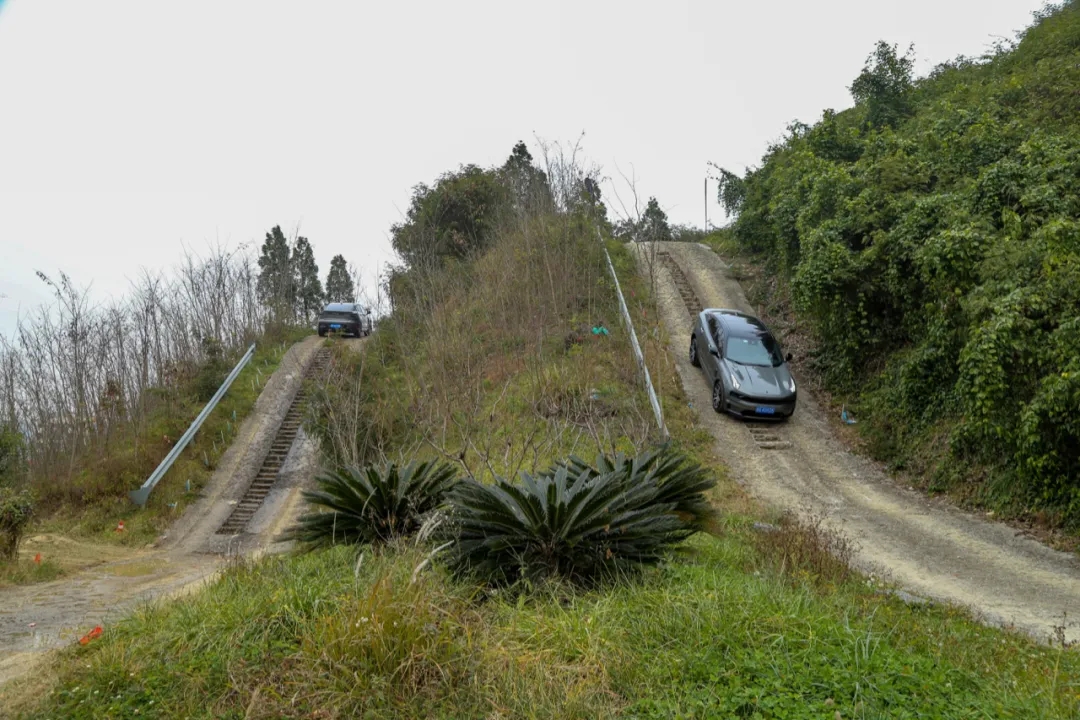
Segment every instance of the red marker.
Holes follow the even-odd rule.
[[[90,641],[99,637],[103,634],[103,629],[100,625],[96,626],[79,640],[80,645],[87,645]]]

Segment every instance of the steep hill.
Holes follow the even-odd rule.
[[[1080,528],[1080,123],[1080,4],[1072,0],[1042,13],[1015,43],[1003,43],[988,57],[947,62],[922,79],[912,79],[913,58],[880,43],[851,88],[857,106],[844,112],[827,111],[814,126],[796,123],[745,177],[723,172],[720,198],[737,217],[731,232],[738,246],[762,259],[819,345],[814,362],[831,388],[856,403],[872,451],[927,483],[1016,516],[1036,516],[1051,527]]]

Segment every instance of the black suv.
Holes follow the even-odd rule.
[[[317,330],[319,336],[325,336],[329,333],[335,333],[350,334],[356,337],[369,336],[372,330],[371,311],[356,303],[330,303],[323,310],[319,316]]]

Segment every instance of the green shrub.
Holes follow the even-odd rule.
[[[1074,420],[1080,397],[1080,221],[1080,136],[1076,123],[1080,2],[1072,0],[1042,11],[1012,49],[1004,45],[980,60],[962,59],[939,66],[926,78],[912,79],[910,58],[883,44],[851,88],[857,106],[838,113],[828,111],[814,127],[795,125],[744,178],[722,172],[720,199],[737,217],[731,231],[741,250],[757,254],[793,299],[798,324],[816,337],[814,364],[829,388],[860,409],[860,428],[894,465],[916,466],[929,455],[937,458],[934,472],[964,496],[984,498],[1003,511],[1057,515],[1068,528],[1080,528],[1080,427]],[[997,490],[989,492],[989,477],[1003,478]]]
[[[0,486],[0,558],[14,559],[17,555],[20,541],[33,513],[33,503],[29,492],[25,490],[18,491],[12,488]]]
[[[588,471],[596,475],[608,473],[621,473],[629,479],[644,477],[655,483],[659,492],[654,502],[658,504],[671,504],[674,511],[696,530],[704,530],[716,517],[716,510],[703,493],[716,484],[701,469],[699,465],[687,462],[684,456],[670,451],[667,445],[632,457],[619,453],[614,456],[598,455],[594,464],[590,465],[576,456],[558,465],[578,474]],[[554,475],[554,469],[544,474]]]
[[[522,578],[533,581],[555,576],[576,582],[592,582],[610,573],[657,563],[675,546],[704,527],[712,514],[703,493],[715,484],[699,466],[687,463],[681,456],[651,452],[633,459],[600,457],[594,468],[575,458],[535,476],[523,472],[518,484],[498,477],[492,486],[468,478],[450,494],[451,516],[447,532],[454,542],[448,554],[452,570],[496,585],[512,583]]]
[[[395,463],[359,468],[347,468],[320,476],[317,481],[320,489],[304,491],[303,496],[308,503],[323,509],[300,517],[295,525],[286,532],[283,539],[295,540],[311,548],[341,543],[350,544],[382,543],[398,537],[408,536],[417,531],[427,515],[439,507],[458,480],[452,466],[423,461],[401,467]]]

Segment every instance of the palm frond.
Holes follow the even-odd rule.
[[[392,463],[361,468],[349,467],[323,474],[316,480],[318,489],[302,491],[303,499],[315,509],[299,518],[294,526],[286,531],[282,539],[296,541],[309,548],[337,544],[361,544],[386,542],[396,537],[412,535],[419,530],[426,516],[438,508],[458,481],[455,470],[450,465],[431,462],[419,462],[402,466]]]

